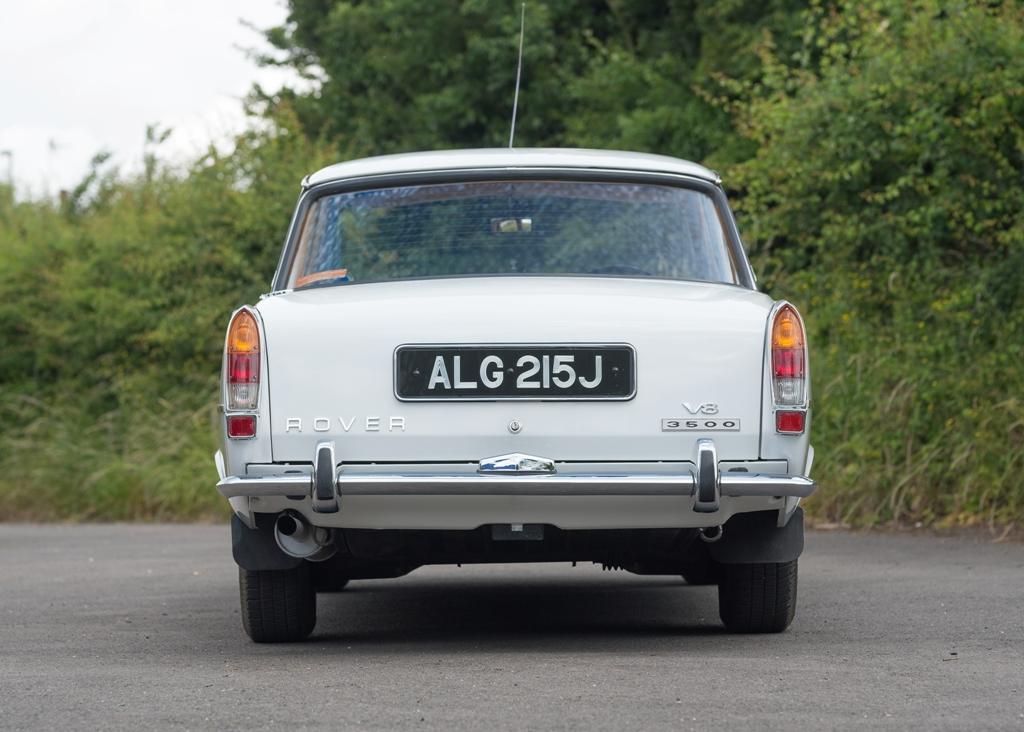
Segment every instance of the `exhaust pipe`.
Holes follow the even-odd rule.
[[[289,556],[310,561],[323,561],[333,556],[336,550],[333,532],[330,528],[311,526],[302,515],[291,511],[285,511],[278,516],[274,526],[274,538],[280,549]]]
[[[699,528],[700,539],[706,543],[714,543],[720,540],[724,534],[724,527],[720,525],[715,527]]]

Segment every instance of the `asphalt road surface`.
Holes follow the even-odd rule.
[[[344,593],[320,596],[318,629],[307,644],[262,647],[250,643],[240,627],[235,569],[226,526],[34,526],[0,525],[0,728],[241,729],[274,725],[294,728],[437,729],[687,729],[867,727],[937,729],[1024,729],[1024,546],[976,539],[811,532],[801,564],[798,616],[788,633],[776,636],[729,636],[718,625],[715,588],[689,587],[674,578],[636,576],[588,565],[510,565],[423,568],[402,579],[354,582]]]

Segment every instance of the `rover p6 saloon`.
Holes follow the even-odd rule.
[[[231,503],[233,556],[239,567],[243,626],[254,642],[300,641],[315,629],[317,593],[339,591],[352,580],[398,577],[428,563],[593,562],[641,574],[673,575],[690,584],[717,584],[721,621],[732,632],[780,632],[793,619],[804,528],[800,500],[811,493],[810,385],[804,324],[796,308],[759,291],[717,174],[699,165],[663,156],[568,149],[499,149],[383,156],[334,165],[306,177],[270,293],[231,315],[224,351],[219,492]]]

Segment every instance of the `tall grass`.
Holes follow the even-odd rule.
[[[940,304],[965,276],[960,270],[941,277],[933,272],[926,283],[911,286],[889,300],[893,311],[879,316],[872,299],[854,298],[845,291],[840,272],[804,273],[778,283],[781,290],[791,289],[795,301],[803,303],[810,334],[814,411],[812,435],[816,450],[814,473],[821,490],[806,503],[810,514],[818,519],[852,525],[920,522],[926,525],[1020,524],[1024,509],[1024,362],[1021,350],[1024,319],[1018,309],[982,325],[976,317],[993,306],[981,301],[952,315],[937,309]]]
[[[95,416],[79,407],[73,395],[64,394],[46,403],[30,395],[9,396],[0,405],[3,423],[21,425],[19,430],[5,430],[0,465],[0,486],[5,520],[201,520],[227,516],[226,506],[213,487],[217,479],[212,457],[215,447],[215,392],[209,389],[191,399],[159,397],[149,404],[120,408]]]

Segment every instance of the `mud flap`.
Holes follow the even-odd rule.
[[[249,528],[234,514],[231,520],[232,551],[235,562],[244,569],[252,571],[267,570],[283,570],[295,568],[304,560],[286,555],[278,546],[274,538],[273,522],[264,522],[261,527],[259,520],[255,529]]]
[[[707,546],[714,561],[727,564],[768,563],[788,562],[798,558],[802,552],[804,543],[803,508],[797,508],[784,527],[777,527],[778,514],[776,510],[736,514],[725,523],[722,539]]]

